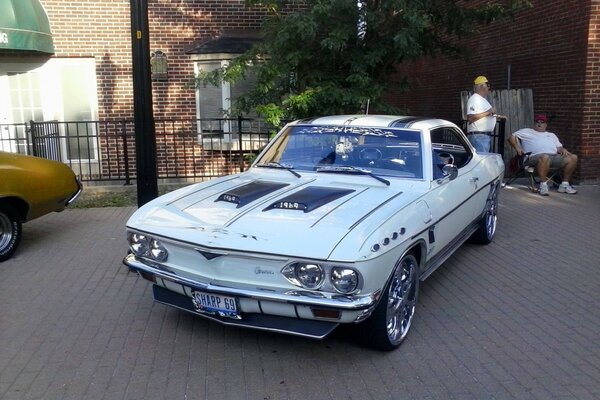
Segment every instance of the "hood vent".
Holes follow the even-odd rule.
[[[262,211],[267,211],[273,209],[279,209],[300,210],[306,213],[314,210],[339,198],[354,192],[354,190],[346,189],[340,189],[314,186],[316,187],[308,187],[283,198],[277,201],[266,208]]]
[[[215,201],[220,201],[237,204],[236,208],[240,208],[270,193],[289,185],[284,183],[264,182],[256,181],[235,188],[220,195]]]

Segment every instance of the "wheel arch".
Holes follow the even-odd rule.
[[[421,241],[417,241],[406,248],[396,262],[388,277],[375,307],[372,311],[368,318],[361,322],[358,326],[360,336],[367,345],[378,350],[388,351],[398,347],[404,341],[412,323],[412,319],[414,315],[415,306],[418,296],[420,280],[420,268],[426,254],[426,248],[425,243]],[[396,328],[394,328],[393,338],[390,340],[390,333],[388,329],[390,316],[387,314],[386,307],[391,291],[391,286],[394,280],[394,275],[403,262],[408,257],[413,258],[416,263],[416,274],[407,276],[412,276],[411,282],[415,284],[406,292],[410,308],[410,317],[403,316],[400,325],[394,324],[399,330],[399,338],[396,334]],[[397,322],[398,318],[394,316],[393,320]],[[411,292],[414,297],[410,300]],[[392,291],[397,294],[396,290]]]
[[[424,264],[427,252],[426,244],[424,240],[419,240],[407,247],[407,248],[398,258],[395,262],[394,267],[390,271],[384,283],[383,288],[385,288],[390,280],[393,274],[396,267],[405,256],[412,254],[416,259],[418,263],[419,275],[419,280],[422,273],[422,267]]]
[[[408,254],[413,254],[418,262],[419,268],[419,272],[422,273],[422,266],[425,265],[426,256],[427,252],[427,248],[426,244],[424,240],[419,240],[410,246],[403,254],[400,259]]]
[[[26,221],[29,210],[29,205],[26,201],[21,198],[13,196],[7,196],[5,197],[0,197],[0,208],[4,204],[9,204],[17,211],[22,222]]]

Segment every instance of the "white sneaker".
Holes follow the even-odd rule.
[[[547,196],[549,195],[549,191],[548,184],[545,182],[541,182],[539,186],[539,194],[543,196]]]
[[[563,184],[561,183],[558,188],[558,192],[561,193],[571,194],[575,194],[578,192],[569,184]]]

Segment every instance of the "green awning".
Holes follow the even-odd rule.
[[[45,10],[39,0],[0,0],[0,49],[21,50],[35,51],[54,54],[54,49],[51,31],[49,21]]]

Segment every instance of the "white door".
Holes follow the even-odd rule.
[[[482,190],[478,178],[474,173],[477,161],[472,158],[472,151],[459,132],[449,126],[431,130],[431,138],[434,151],[432,162],[434,171],[432,190],[428,195],[426,200],[432,214],[432,221],[436,222],[430,235],[431,255],[432,256],[454,244],[454,240],[461,234],[467,225],[475,221],[481,211],[489,190]],[[438,157],[442,154],[449,155],[453,161],[449,161],[458,167],[458,176],[452,181],[445,180],[438,184],[438,179],[442,177],[441,168],[445,162]]]
[[[11,152],[30,153],[28,146],[28,132],[27,125],[31,120],[42,121],[49,118],[54,108],[53,103],[49,101],[51,108],[44,105],[44,82],[46,81],[43,68],[44,64],[34,63],[8,62],[10,63],[0,63],[0,123],[2,127],[0,131],[0,149]]]
[[[16,61],[0,63],[0,125],[4,124],[0,130],[0,149],[4,148],[8,151],[32,154],[27,147],[27,125],[31,121],[73,121],[73,124],[59,123],[58,138],[47,138],[52,142],[40,144],[60,148],[61,161],[87,165],[98,161],[98,151],[97,142],[94,137],[96,124],[83,122],[81,127],[78,121],[94,121],[97,117],[97,108],[95,62],[93,58],[70,59],[52,58],[42,63],[20,62]],[[81,130],[93,136],[80,138]]]
[[[8,81],[5,75],[0,75],[0,151],[15,152],[15,144],[11,139],[11,133],[12,127],[9,125],[12,124],[12,118],[10,118],[10,109],[9,94]]]

